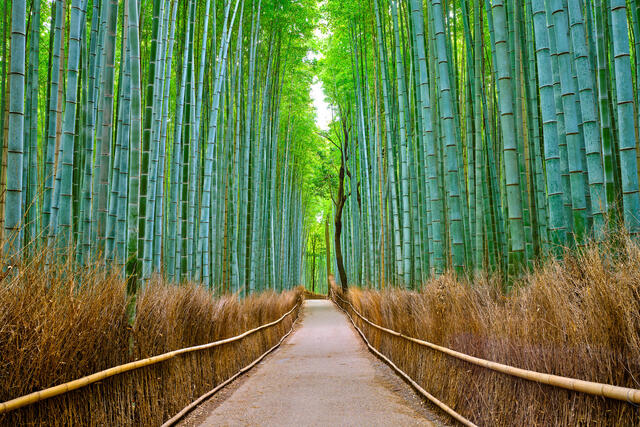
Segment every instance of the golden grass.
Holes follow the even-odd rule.
[[[426,283],[420,292],[394,290],[381,292],[351,289],[347,296],[356,309],[373,322],[393,330],[478,357],[526,369],[585,380],[640,389],[640,245],[625,239],[607,247],[591,245],[576,254],[568,254],[563,261],[551,261],[517,282],[510,294],[505,296],[499,279],[483,276],[468,284],[449,274]],[[640,425],[640,409],[626,402],[614,401],[542,385],[484,369],[379,331],[354,317],[371,343],[428,391],[477,424],[491,426],[613,425]]]
[[[46,254],[6,276],[0,284],[0,402],[78,378],[114,366],[177,349],[228,338],[279,318],[300,300],[302,291],[298,290],[280,294],[266,293],[241,300],[234,296],[214,298],[210,292],[195,285],[169,286],[156,279],[137,297],[135,322],[131,327],[127,320],[126,283],[115,274],[97,266],[79,271],[69,264],[46,268]],[[279,324],[256,333],[240,341],[207,350],[189,353],[161,363],[125,373],[61,396],[40,402],[0,416],[0,425],[159,425],[196,398],[231,376],[275,344],[290,329],[295,313]]]
[[[327,295],[326,294],[322,294],[314,293],[306,289],[304,289],[304,299],[307,300],[327,299]]]

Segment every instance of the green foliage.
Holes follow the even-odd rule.
[[[350,282],[379,286],[390,283],[412,287],[450,268],[462,273],[489,269],[518,274],[551,252],[603,235],[607,227],[625,226],[635,235],[640,215],[637,155],[637,103],[640,98],[640,29],[638,4],[625,1],[459,0],[454,1],[388,0],[263,0],[17,1],[0,3],[4,15],[2,84],[6,95],[3,115],[0,226],[6,244],[14,233],[16,250],[38,236],[38,244],[76,244],[79,263],[103,255],[126,270],[125,259],[136,259],[135,271],[144,284],[157,271],[174,281],[196,279],[225,292],[287,287],[307,279],[301,265],[326,250],[323,223],[335,219],[339,164],[345,163],[342,246]],[[335,118],[325,133],[317,128],[310,90],[320,81]]]

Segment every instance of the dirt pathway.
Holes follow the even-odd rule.
[[[224,426],[407,426],[414,425],[427,426],[442,425],[429,413],[421,399],[385,365],[370,354],[346,318],[329,300],[307,300],[305,306],[302,323],[280,349],[256,368],[244,381],[220,400],[206,403],[185,421],[185,425]]]

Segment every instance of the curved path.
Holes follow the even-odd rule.
[[[221,426],[407,426],[413,425],[428,426],[440,425],[436,418],[428,413],[421,399],[385,365],[370,354],[345,316],[329,300],[307,300],[305,304],[302,323],[278,351],[264,361],[221,402],[205,403],[196,415],[185,421],[187,425]]]

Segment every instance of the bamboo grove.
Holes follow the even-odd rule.
[[[2,106],[0,119],[2,155],[1,210],[4,253],[16,258],[47,247],[58,247],[60,256],[72,256],[80,266],[100,257],[143,283],[155,273],[162,273],[169,282],[199,281],[220,291],[245,293],[258,290],[290,288],[299,282],[304,244],[304,198],[298,173],[304,152],[300,145],[309,130],[304,118],[294,116],[297,109],[309,109],[308,83],[299,77],[313,24],[309,18],[314,3],[264,0],[15,0],[2,2]]]
[[[561,254],[562,249],[605,238],[609,230],[623,228],[635,236],[640,230],[640,199],[638,191],[638,104],[640,96],[640,2],[633,0],[362,0],[348,3],[328,0],[324,6],[328,32],[322,80],[338,116],[330,133],[337,141],[347,168],[342,242],[348,281],[382,287],[387,283],[412,287],[450,268],[459,272],[499,271],[506,275],[521,272],[546,255]]]

